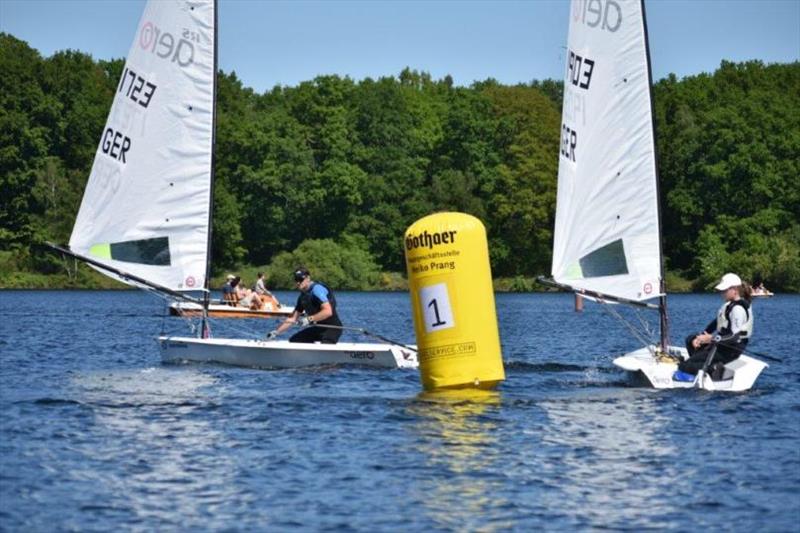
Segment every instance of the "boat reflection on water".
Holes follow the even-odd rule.
[[[539,402],[550,422],[542,425],[541,444],[544,454],[539,460],[539,476],[553,481],[556,490],[542,491],[539,504],[544,508],[557,509],[579,528],[661,528],[669,526],[674,516],[675,495],[683,494],[687,499],[692,497],[692,464],[686,465],[681,450],[674,445],[669,435],[676,425],[658,409],[658,399],[632,390],[622,392],[615,390],[599,396],[596,391],[584,398],[573,397]]]
[[[419,476],[419,502],[426,515],[439,528],[457,530],[485,529],[488,523],[497,528],[511,527],[514,522],[500,523],[498,510],[507,503],[498,494],[503,483],[503,478],[495,473],[503,471],[498,451],[496,413],[502,402],[500,393],[486,390],[464,389],[420,393],[408,408],[408,413],[417,421],[412,426],[416,435],[414,453],[423,453],[428,472]]]

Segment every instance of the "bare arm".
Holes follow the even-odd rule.
[[[292,315],[285,319],[278,327],[275,331],[278,335],[288,329],[297,322],[299,316],[299,312],[295,310]]]

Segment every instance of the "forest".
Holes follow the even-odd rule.
[[[418,218],[436,211],[454,210],[473,214],[486,224],[495,286],[502,290],[534,290],[533,277],[549,273],[556,195],[562,88],[561,81],[545,80],[510,86],[489,79],[464,87],[455,86],[449,76],[438,79],[407,67],[396,76],[356,81],[347,77],[321,76],[293,87],[277,86],[261,95],[241,83],[235,72],[219,72],[212,261],[214,273],[268,271],[273,287],[289,288],[291,268],[303,263],[334,287],[357,290],[405,288],[402,237],[406,228]],[[654,93],[666,263],[670,290],[706,290],[723,272],[732,271],[779,291],[800,291],[800,63],[773,64],[752,61],[741,63],[723,62],[716,71],[679,79],[674,74],[655,83]],[[124,60],[100,61],[78,51],[61,51],[48,58],[10,34],[0,34],[0,249],[0,287],[105,287],[103,278],[48,251],[43,242],[67,243]]]

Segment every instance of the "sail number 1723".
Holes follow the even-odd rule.
[[[126,96],[143,107],[147,108],[156,89],[156,85],[146,80],[140,75],[126,67],[121,78],[118,89],[118,93],[125,92]]]

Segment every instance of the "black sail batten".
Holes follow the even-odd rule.
[[[171,257],[168,237],[156,237],[154,238],[115,242],[109,244],[110,257],[116,261],[134,263],[156,266],[167,266],[171,265]]]
[[[46,245],[60,253],[76,258],[88,264],[112,273],[123,279],[132,281],[136,283],[173,297],[197,304],[202,303],[200,299],[188,295],[137,276],[70,250],[69,248],[46,242]]]
[[[658,164],[659,159],[656,141],[656,130],[652,72],[649,45],[649,41],[644,0],[641,0],[642,19],[648,78],[648,84],[650,100],[650,111],[652,135],[653,139],[654,167],[655,172],[659,246],[661,271],[659,307],[660,321],[660,347],[666,352],[669,344],[669,323],[667,309],[667,295],[666,288],[663,240],[662,201],[662,197]]]
[[[651,309],[657,310],[660,306],[649,303],[606,294],[586,289],[575,287],[557,282],[550,278],[540,276],[536,280],[542,284],[578,294],[583,295],[603,301],[609,302],[613,302]]]

